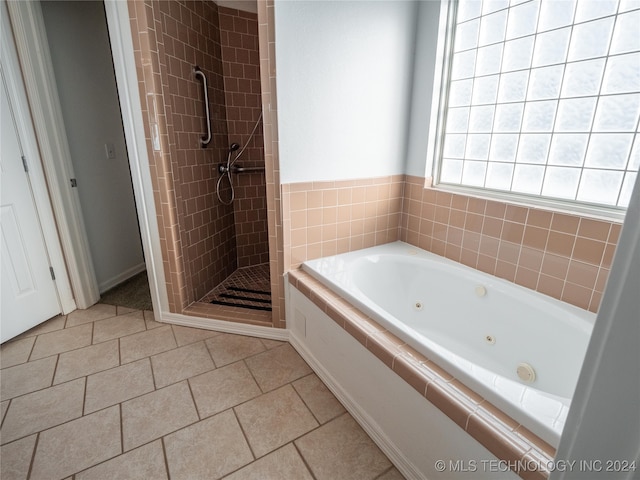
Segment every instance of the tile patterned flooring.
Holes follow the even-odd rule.
[[[239,306],[243,305],[260,310],[260,309],[271,311],[271,288],[270,281],[269,264],[260,264],[253,266],[239,268],[220,284],[199,301],[202,303],[210,303],[214,301],[220,302],[224,305],[230,306],[234,305]],[[234,288],[247,289],[254,291],[245,293],[232,291]],[[224,295],[232,295],[240,298],[228,298]]]
[[[150,479],[315,480],[391,480],[403,478],[383,454],[288,343],[158,323],[153,320],[152,312],[101,304],[52,319],[0,347],[0,397],[2,425],[0,431],[0,479],[73,479],[77,480]]]

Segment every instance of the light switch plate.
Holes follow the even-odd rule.
[[[116,155],[115,148],[113,143],[106,143],[105,146],[106,158],[109,159],[115,159]]]

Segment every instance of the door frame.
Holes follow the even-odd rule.
[[[2,2],[7,6],[20,67],[22,71],[26,91],[46,181],[45,185],[38,185],[38,195],[44,195],[48,190],[51,206],[55,216],[55,221],[66,265],[66,270],[77,308],[85,309],[98,302],[100,297],[95,272],[92,261],[77,190],[71,187],[71,179],[75,178],[52,65],[40,3],[35,2]],[[50,230],[45,232],[46,238],[53,234]],[[68,313],[68,309],[63,307],[63,313]]]
[[[34,202],[50,264],[54,271],[56,276],[54,284],[56,289],[61,313],[66,314],[77,308],[73,293],[50,199],[47,189],[47,184],[40,151],[27,99],[26,87],[21,74],[16,45],[12,36],[6,2],[2,2],[0,13],[2,20],[1,46],[4,65],[3,71],[12,106],[15,111],[14,119],[23,152],[27,161]]]
[[[134,49],[129,17],[128,1],[114,0],[104,0],[104,3],[119,100],[128,153],[128,157],[143,248],[147,270],[154,315],[156,321],[163,321],[163,317],[170,313],[163,264],[162,251],[158,226],[153,187],[150,171],[149,157],[142,114],[140,92],[134,54]]]
[[[61,111],[40,2],[7,2],[11,22],[36,129],[52,205],[60,234],[62,246],[67,262],[67,268],[77,307],[84,309],[96,303],[100,297],[77,190],[69,187],[69,180],[74,177],[69,147]],[[141,111],[131,106],[140,104],[131,32],[121,26],[129,26],[127,1],[107,0],[104,3],[127,149],[136,206],[155,319],[159,321],[163,312],[169,311],[162,260],[159,231],[157,227],[154,201]]]

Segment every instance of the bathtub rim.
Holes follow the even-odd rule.
[[[531,462],[541,467],[537,472],[539,478],[547,478],[557,449],[516,421],[424,356],[382,327],[328,287],[299,267],[287,273],[288,283],[306,297],[400,377],[492,453],[512,467]],[[522,476],[523,472],[514,472]]]
[[[397,256],[402,259],[415,258],[417,262],[423,260],[440,268],[451,269],[465,277],[470,276],[482,284],[490,283],[493,290],[513,290],[518,299],[529,304],[534,303],[541,296],[552,310],[571,316],[562,320],[590,335],[596,318],[594,313],[492,275],[474,269],[402,241],[395,241],[389,243],[336,255],[305,261],[300,268],[316,280],[331,289],[361,311],[369,318],[403,342],[409,344],[440,367],[488,400],[519,423],[528,422],[528,428],[550,444],[558,445],[563,427],[562,416],[566,417],[572,399],[544,391],[497,374],[507,382],[529,389],[543,402],[533,407],[524,408],[502,394],[499,389],[475,377],[453,361],[451,357],[458,357],[467,362],[465,358],[436,344],[420,332],[416,332],[378,305],[356,285],[350,285],[349,267],[372,256]],[[545,416],[545,410],[556,407],[558,413]],[[325,260],[331,265],[331,272],[326,272]],[[425,343],[419,346],[420,338],[425,338]]]

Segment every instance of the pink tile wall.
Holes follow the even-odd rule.
[[[234,238],[233,208],[219,204],[213,194],[217,177],[215,167],[227,152],[227,126],[225,109],[217,6],[212,1],[129,1],[129,7],[139,81],[148,151],[152,154],[150,165],[157,210],[170,310],[179,313],[188,305],[205,294],[235,269],[236,256]],[[199,140],[204,132],[202,85],[193,74],[193,65],[199,65],[208,77],[210,103],[214,133],[212,143],[206,148],[200,148]],[[158,133],[160,144],[158,149],[152,140],[154,130]]]
[[[287,270],[295,268],[306,260],[389,242],[399,239],[487,273],[500,277],[591,311],[597,311],[610,269],[621,226],[617,223],[487,200],[424,188],[425,178],[408,176],[321,183],[304,183],[283,185],[285,261]]]
[[[260,72],[260,57],[258,45],[258,23],[257,14],[219,6],[220,37],[221,41],[229,144],[235,142],[244,147],[260,115],[262,108]],[[269,262],[265,172],[239,174],[234,177],[235,195],[234,210],[238,267],[261,264]],[[264,143],[262,121],[236,164],[245,167],[264,167]]]
[[[621,226],[617,223],[482,199],[424,188],[425,178],[407,176],[402,217],[401,239],[407,242],[490,274],[500,277],[591,311],[597,311],[610,269]]]
[[[283,185],[283,209],[285,257],[285,266],[287,270],[298,266],[305,260],[361,249],[398,240],[403,190],[403,175],[385,177],[329,182],[307,182]]]

